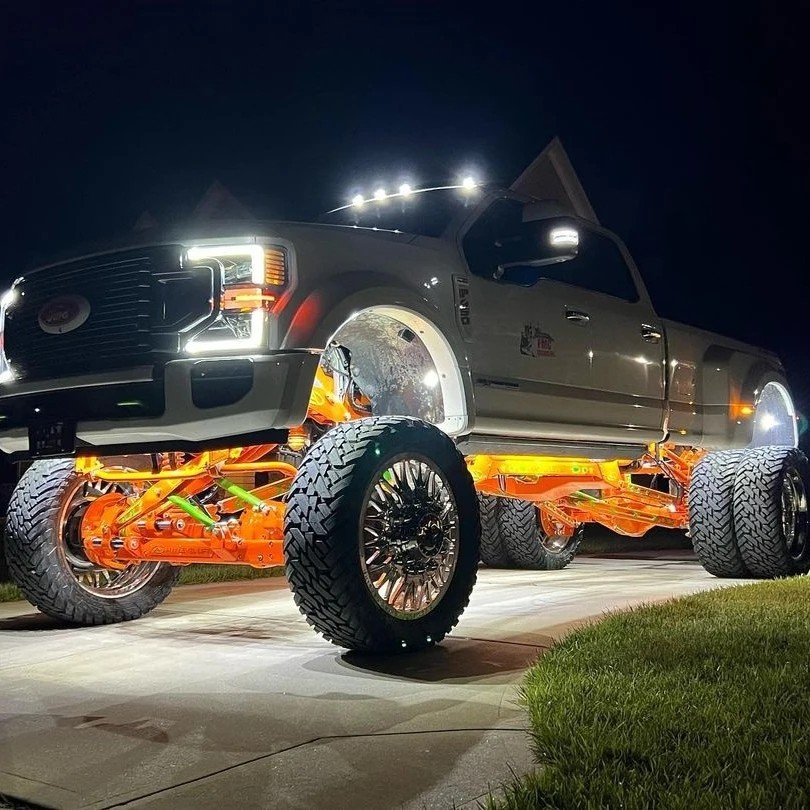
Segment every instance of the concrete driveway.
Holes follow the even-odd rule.
[[[298,613],[282,579],[181,588],[150,617],[122,625],[84,629],[62,628],[23,603],[0,605],[0,793],[52,807],[219,808],[233,806],[287,808],[477,807],[477,798],[532,763],[523,713],[515,700],[524,668],[564,632],[609,610],[720,586],[694,562],[670,557],[633,560],[579,558],[564,572],[481,571],[471,604],[451,638],[427,653],[375,659],[346,654],[316,636]]]

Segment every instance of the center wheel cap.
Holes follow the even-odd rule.
[[[383,467],[370,485],[361,516],[360,539],[361,567],[365,581],[378,605],[393,616],[402,619],[418,619],[434,608],[449,588],[456,562],[458,547],[458,513],[454,498],[444,477],[429,459],[416,456],[396,458]]]

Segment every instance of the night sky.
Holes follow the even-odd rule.
[[[645,11],[618,3],[548,4],[405,2],[372,3],[214,2],[15,3],[0,0],[0,45],[2,193],[3,282],[48,253],[129,230],[145,208],[164,223],[187,215],[212,181],[217,178],[261,218],[308,218],[343,202],[349,188],[409,172],[416,180],[443,180],[472,165],[485,180],[508,184],[554,135],[560,136],[602,222],[624,238],[640,267],[660,314],[768,346],[783,355],[802,406],[810,408],[810,364],[807,354],[808,260],[804,250],[810,205],[810,138],[804,123],[809,98],[806,27],[785,5],[761,2],[684,9],[672,2]]]

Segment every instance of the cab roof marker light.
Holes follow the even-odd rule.
[[[399,194],[402,196],[410,196],[413,190],[410,184],[406,183],[402,183],[399,187]]]
[[[480,183],[473,180],[473,185],[469,187],[465,187],[462,183],[421,188],[416,188],[409,186],[407,193],[403,193],[401,189],[396,193],[388,194],[385,190],[381,188],[376,191],[374,196],[370,198],[364,198],[359,194],[355,195],[350,203],[339,206],[324,213],[334,214],[345,210],[352,207],[360,209],[367,203],[381,202],[398,197],[405,197],[417,199],[418,195],[430,192],[452,190],[459,190],[465,193],[471,193],[480,188]],[[384,193],[386,196],[376,197],[379,193]]]
[[[463,179],[461,183],[461,187],[465,190],[469,191],[475,189],[478,184],[475,178],[470,175],[466,175]]]
[[[374,192],[374,196],[375,200],[380,201],[385,200],[387,196],[387,192],[386,192],[385,188],[381,187]]]
[[[186,254],[189,260],[194,261],[198,259],[245,255],[249,255],[252,260],[251,281],[256,284],[263,284],[265,275],[264,260],[264,251],[261,245],[253,244],[225,244],[227,245],[194,246],[189,248]]]

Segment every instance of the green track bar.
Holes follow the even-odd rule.
[[[265,506],[264,502],[259,498],[250,492],[244,489],[236,484],[225,478],[220,478],[217,482],[219,486],[233,496],[252,506],[256,507],[260,509]]]
[[[167,500],[207,527],[211,527],[216,525],[216,521],[206,512],[196,505],[178,495],[170,495]]]

